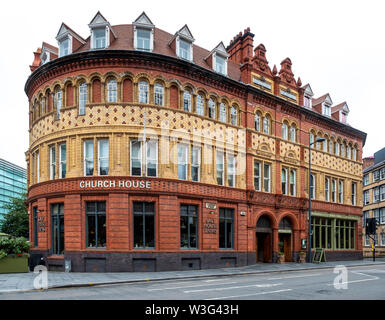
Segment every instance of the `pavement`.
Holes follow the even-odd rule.
[[[47,282],[44,278],[44,275],[32,272],[24,273],[4,274],[0,274],[0,293],[19,292],[31,291],[39,289],[39,286],[45,289],[60,288],[84,287],[113,284],[133,283],[183,279],[196,279],[227,276],[281,272],[335,268],[338,264],[347,267],[378,265],[385,265],[385,258],[376,258],[375,263],[371,259],[367,259],[351,261],[339,261],[315,263],[307,263],[261,264],[257,264],[243,267],[239,267],[184,271],[146,272],[104,273],[55,272],[51,271],[47,272]]]

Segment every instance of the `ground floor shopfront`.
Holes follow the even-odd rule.
[[[30,238],[32,244],[31,255],[42,254],[50,270],[64,270],[64,264],[70,262],[72,272],[94,272],[155,271],[200,269],[245,266],[261,262],[276,262],[279,251],[283,253],[287,262],[296,262],[300,251],[306,251],[307,230],[308,220],[305,199],[277,195],[168,179],[161,179],[116,177],[112,178],[72,178],[46,182],[36,185],[29,190]],[[325,247],[328,260],[362,259],[359,215],[315,211],[313,217],[313,248]],[[321,208],[323,204],[315,203],[315,207]],[[338,210],[343,211],[343,207],[336,206]]]

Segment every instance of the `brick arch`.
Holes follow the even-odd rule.
[[[257,227],[257,223],[260,217],[265,216],[267,216],[270,220],[272,229],[278,229],[278,223],[276,218],[274,214],[274,213],[271,212],[263,209],[264,210],[260,210],[255,217],[254,221],[253,222],[253,226]]]
[[[133,80],[136,84],[143,80],[147,81],[149,84],[150,86],[151,80],[150,76],[146,73],[139,73],[135,75]]]
[[[299,229],[298,219],[297,218],[293,213],[289,212],[284,212],[278,216],[277,222],[278,228],[280,221],[284,218],[289,218],[292,224],[292,230],[294,231],[298,231]]]

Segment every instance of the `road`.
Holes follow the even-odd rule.
[[[169,281],[153,281],[138,283],[84,287],[13,293],[0,293],[0,300],[14,299],[19,300],[86,300],[186,300],[262,300],[266,299],[273,300],[327,300],[352,299],[385,300],[385,265],[374,265],[370,266],[350,267],[346,269],[346,274],[329,269],[268,273],[249,275],[215,277],[203,279],[192,279]]]

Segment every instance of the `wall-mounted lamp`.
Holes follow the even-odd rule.
[[[246,212],[242,211],[240,213],[241,216],[245,216],[246,214]]]

